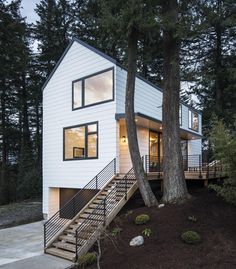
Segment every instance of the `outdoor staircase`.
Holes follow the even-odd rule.
[[[58,225],[59,217],[61,212],[58,212],[45,223],[45,253],[61,257],[75,262],[80,255],[85,253],[90,249],[104,229],[111,222],[137,189],[137,182],[135,178],[133,168],[124,176],[115,175],[117,174],[114,168],[114,174],[89,202],[70,220],[63,222]],[[64,210],[68,210],[70,205],[75,205],[76,199],[72,200],[68,202]],[[101,171],[104,178],[107,172]],[[96,187],[98,184],[98,175],[96,179]]]

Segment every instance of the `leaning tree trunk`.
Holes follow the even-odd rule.
[[[140,154],[138,143],[136,125],[135,121],[134,106],[135,79],[136,73],[137,48],[137,31],[133,28],[128,38],[128,70],[127,74],[126,95],[125,107],[126,123],[127,133],[128,139],[129,149],[134,171],[143,200],[146,206],[151,207],[149,206],[154,206],[158,204],[157,200],[151,189],[151,188],[146,176]]]
[[[180,41],[177,35],[176,29],[176,25],[178,25],[178,7],[177,0],[165,0],[163,3],[163,14],[164,18],[168,18],[168,24],[164,25],[163,39],[164,53],[164,71],[163,94],[163,143],[164,149],[163,172],[164,176],[163,187],[163,201],[169,203],[182,201],[189,197],[184,176],[182,157],[180,142],[179,116],[180,86],[180,67],[179,63]]]

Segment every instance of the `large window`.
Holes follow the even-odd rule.
[[[64,128],[63,133],[64,131],[64,160],[88,159],[98,158],[98,123],[96,122],[94,123],[89,123],[87,124]]]
[[[73,101],[72,99],[73,105],[73,109],[78,109],[84,107],[90,106],[92,105],[106,102],[111,101],[114,99],[113,87],[114,87],[113,78],[114,77],[113,72],[113,67],[112,69],[108,69],[92,75],[83,78],[75,81],[73,83],[72,91]]]
[[[195,131],[198,131],[199,127],[199,118],[198,113],[192,110],[189,110],[189,129],[191,129]]]

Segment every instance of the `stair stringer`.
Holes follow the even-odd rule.
[[[86,243],[80,250],[77,254],[77,258],[83,254],[87,253],[89,250],[94,244],[98,238],[104,230],[113,220],[117,215],[119,212],[132,196],[138,188],[138,185],[136,180],[134,183],[130,188],[127,193],[127,197],[125,200],[125,196],[120,200],[115,208],[111,211],[106,220],[106,221],[105,225],[100,225],[96,230],[94,233]]]
[[[50,247],[51,247],[53,243],[57,240],[58,240],[59,236],[61,236],[66,229],[83,213],[89,206],[89,205],[93,203],[93,202],[101,193],[116,177],[117,176],[113,176],[100,190],[83,208],[78,212],[79,213],[65,225],[61,228],[55,236],[50,240],[45,249],[45,250]]]

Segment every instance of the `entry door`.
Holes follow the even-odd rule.
[[[161,155],[161,137],[160,133],[154,131],[150,131],[149,136],[149,171],[151,172],[155,172],[160,171],[161,167],[161,159],[162,159],[160,155]]]

